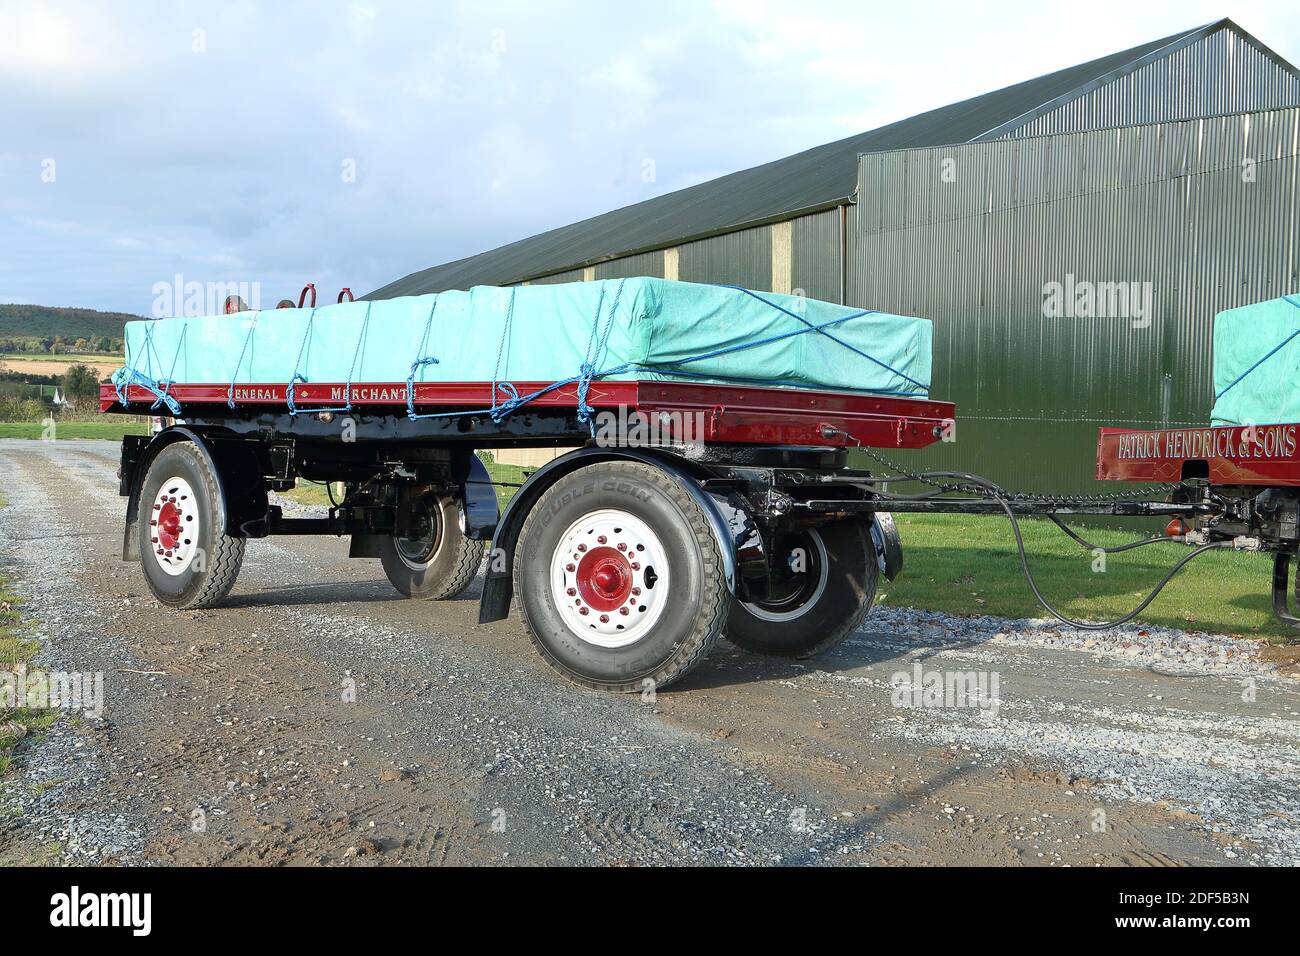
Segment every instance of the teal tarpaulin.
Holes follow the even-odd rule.
[[[1300,421],[1300,295],[1293,295],[1222,312],[1216,317],[1213,334],[1215,403],[1212,415],[1213,425],[1263,425]]]
[[[308,382],[406,382],[417,360],[430,359],[414,370],[415,382],[554,382],[580,375],[585,362],[598,378],[619,380],[694,379],[927,397],[931,373],[931,324],[928,320],[860,310],[799,297],[648,278],[510,288],[476,287],[469,291],[210,317],[131,322],[126,325],[127,367],[150,380],[189,384],[284,384],[297,377]]]

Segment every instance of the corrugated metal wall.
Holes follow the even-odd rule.
[[[664,277],[664,252],[660,250],[655,252],[621,258],[598,264],[595,268],[595,279],[612,279],[642,276]]]
[[[573,282],[580,282],[584,280],[584,269],[578,269],[562,273],[559,273],[544,277],[531,280],[530,284],[538,285],[549,284],[555,284]]]
[[[996,133],[991,138],[1026,137],[1143,124],[1270,109],[1288,105],[1300,105],[1300,78],[1232,30],[1223,29],[1101,86],[1017,128]]]
[[[770,290],[772,277],[771,264],[771,230],[768,226],[729,233],[679,246],[679,280],[684,281],[736,285],[757,290]]]
[[[867,155],[860,159],[859,201],[849,279],[850,304],[928,317],[936,323],[933,395],[958,402],[958,442],[924,452],[925,462],[983,473],[1012,487],[1057,491],[1116,491],[1091,480],[1097,425],[1204,424],[1211,408],[1211,321],[1223,309],[1300,290],[1300,166],[1300,108],[1187,122]],[[1140,308],[1118,317],[1044,317],[1044,299],[1050,283],[1069,283],[1147,283],[1151,294],[1150,322],[1144,326]]]
[[[840,302],[842,293],[841,246],[841,213],[838,207],[823,212],[794,219],[791,225],[791,290],[802,290],[807,297],[832,302]]]

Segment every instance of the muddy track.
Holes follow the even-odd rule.
[[[0,791],[0,862],[383,864],[552,863],[1244,864],[1300,861],[1300,692],[1249,643],[1132,629],[1081,637],[1020,622],[974,621],[879,608],[841,648],[806,665],[751,657],[723,644],[698,671],[651,702],[584,691],[554,676],[532,651],[518,619],[477,627],[477,584],[460,600],[436,604],[403,600],[386,584],[377,561],[347,561],[345,541],[306,537],[251,542],[242,575],[227,606],[204,612],[167,612],[150,598],[138,568],[119,562],[123,502],[116,494],[116,446],[108,443],[0,441],[0,569],[25,594],[43,644],[39,667],[106,673],[104,719],[65,719],[41,740],[24,744]],[[896,707],[891,679],[919,672],[997,675],[996,707]]]

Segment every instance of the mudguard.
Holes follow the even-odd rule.
[[[206,458],[217,481],[218,491],[225,503],[226,533],[236,537],[265,537],[268,529],[268,496],[261,463],[254,448],[249,443],[234,437],[229,438],[198,431],[186,426],[176,425],[162,431],[142,448],[140,442],[124,443],[120,479],[120,490],[128,499],[122,551],[123,561],[136,561],[140,558],[137,540],[139,513],[139,494],[150,467],[161,450],[177,441],[192,442]]]
[[[636,461],[657,467],[677,478],[697,502],[707,517],[722,556],[727,587],[734,595],[736,584],[736,543],[719,503],[685,469],[679,460],[639,449],[613,448],[581,448],[549,463],[534,473],[510,502],[500,520],[493,541],[480,606],[479,624],[506,619],[513,595],[513,572],[514,550],[526,516],[543,493],[557,481],[584,466],[604,461]]]

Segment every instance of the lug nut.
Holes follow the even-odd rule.
[[[598,543],[602,545],[606,544],[608,539],[605,535],[600,535],[597,539]]]
[[[568,588],[566,593],[571,597],[576,596],[577,592],[575,588]]]
[[[571,573],[576,570],[574,564],[566,564],[566,571]]]
[[[624,543],[620,542],[617,546],[619,551],[626,551],[628,546]]]
[[[599,619],[602,624],[605,624],[609,623],[609,619],[608,615],[602,614]]]
[[[633,587],[630,592],[634,595],[640,595],[642,590],[638,587]]]
[[[637,562],[631,562],[631,568],[634,570],[639,570],[641,565]]]
[[[621,615],[626,616],[630,614],[628,607],[623,607],[619,609]]]
[[[589,614],[588,608],[582,606],[579,610],[580,615],[585,616]]]
[[[586,552],[587,548],[585,544],[580,543],[577,547],[578,552]]]

